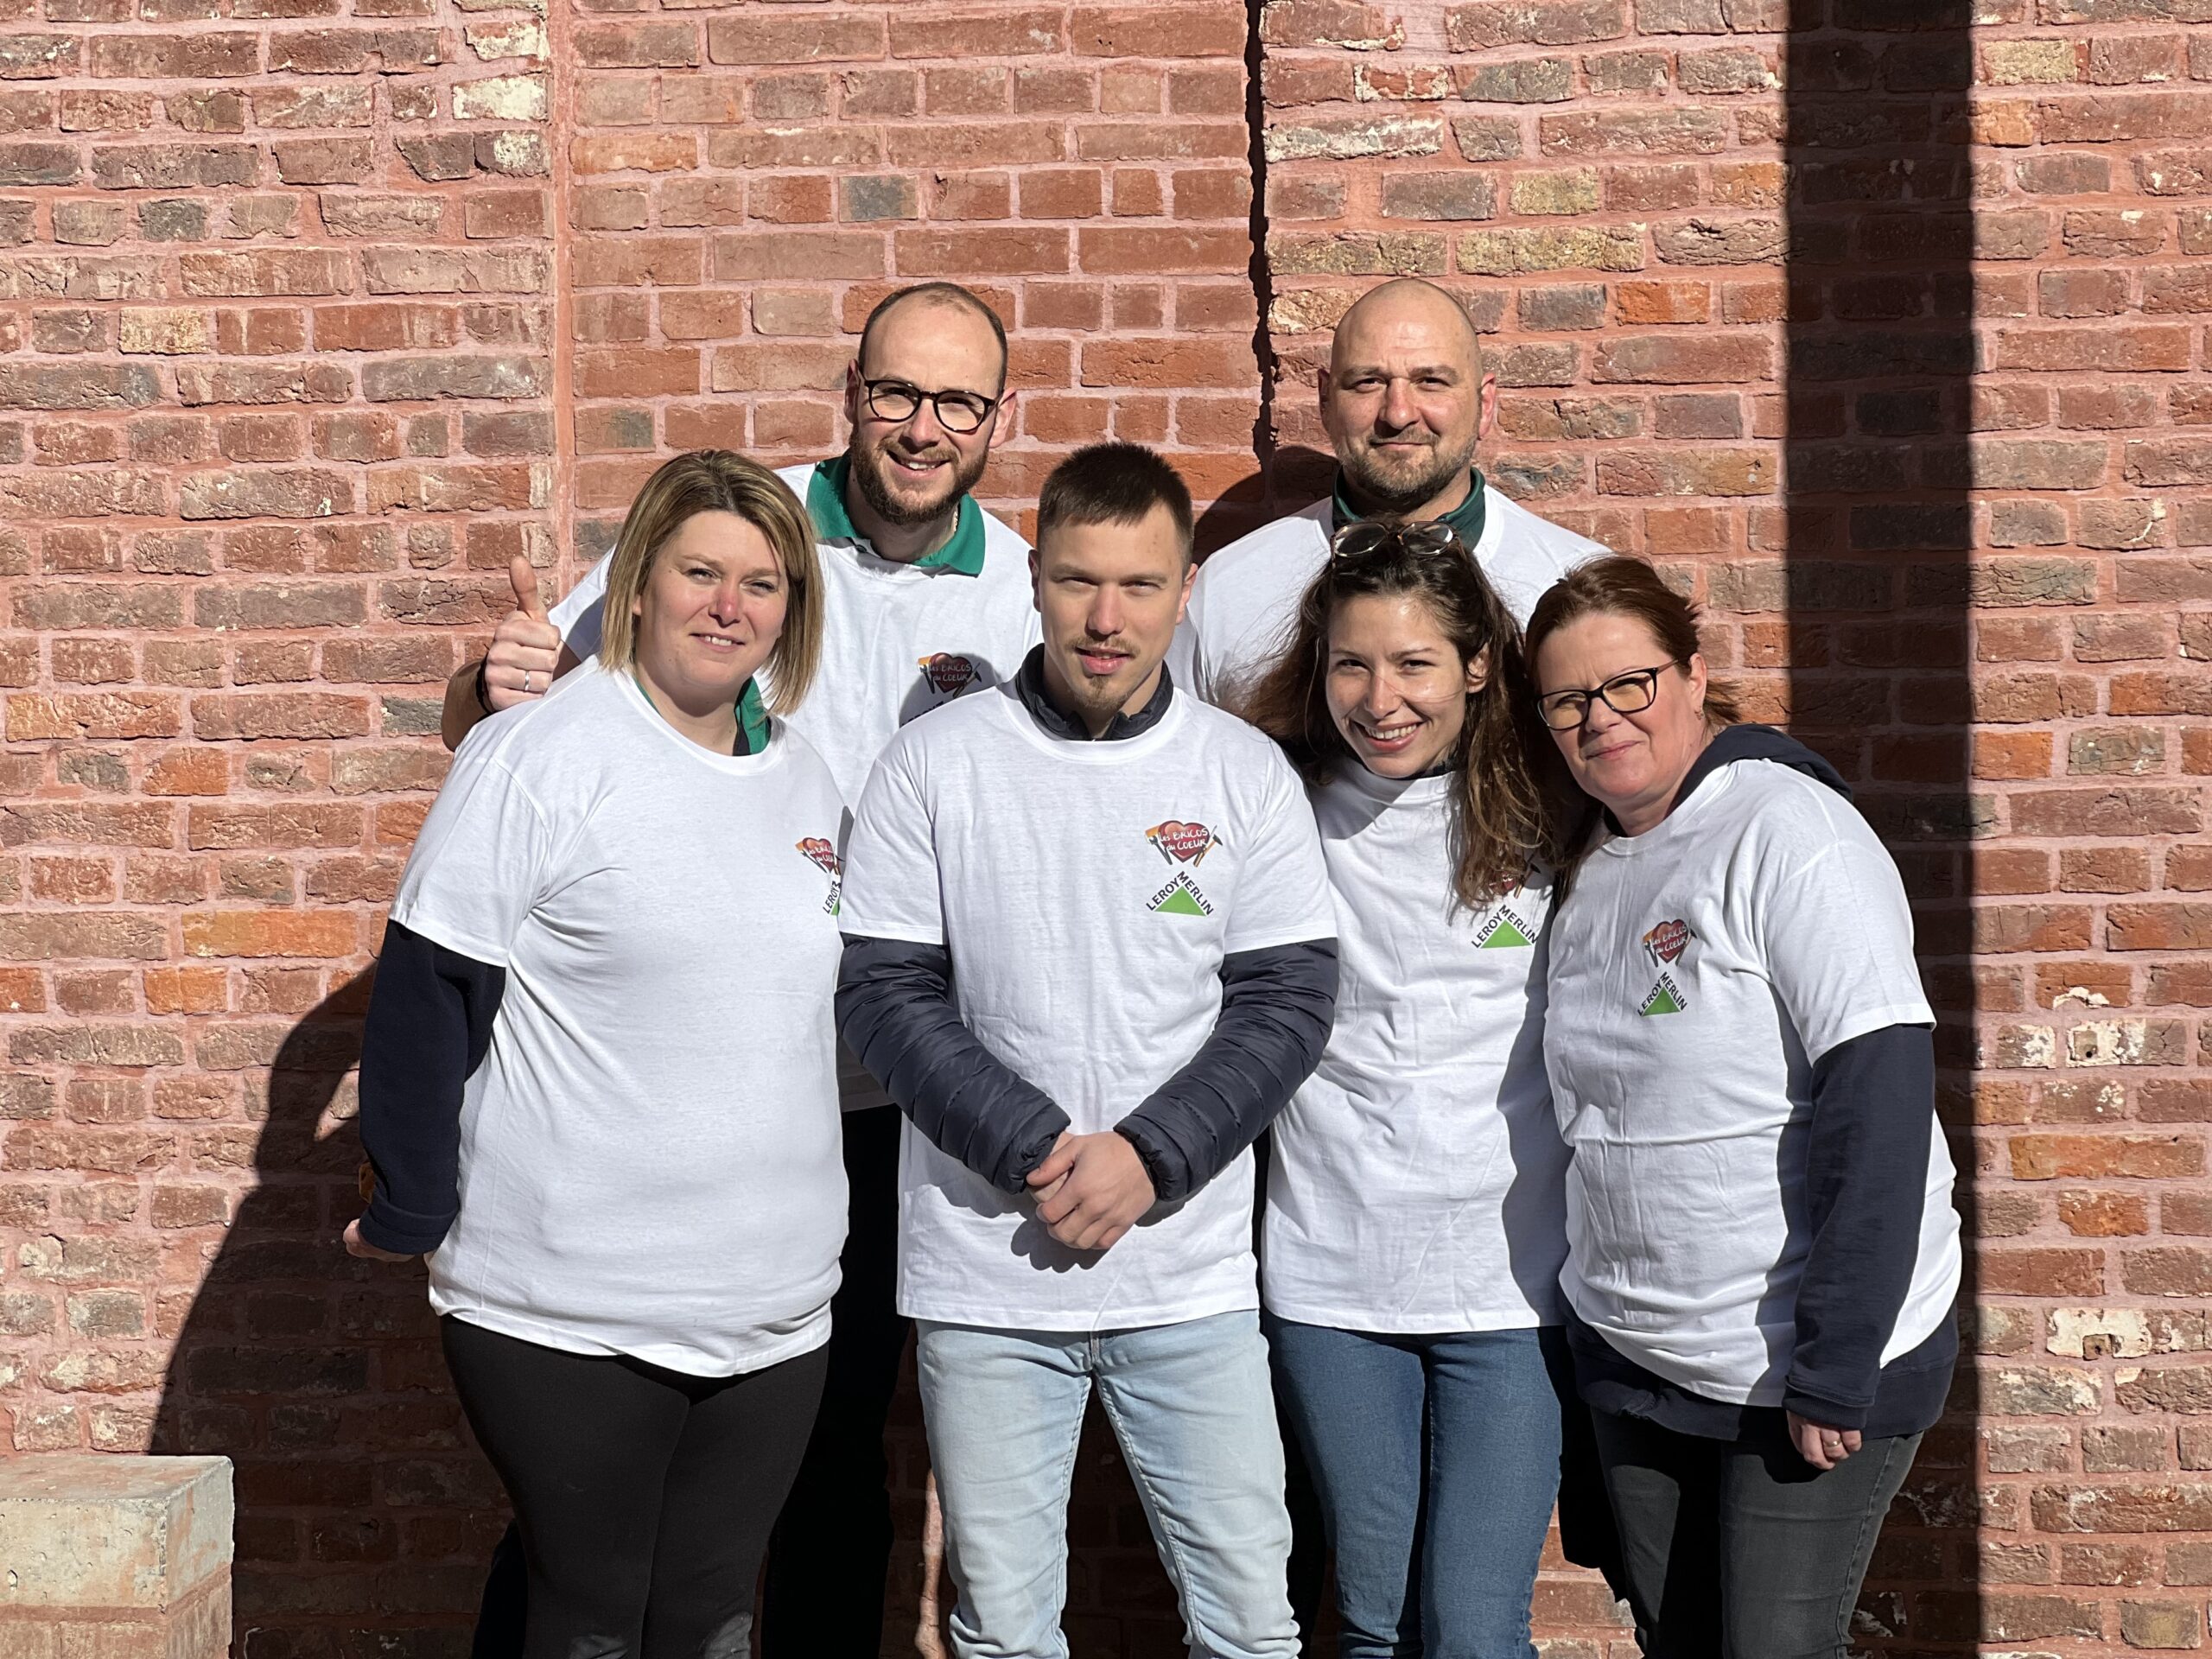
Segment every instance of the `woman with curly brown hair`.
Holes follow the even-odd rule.
[[[1449,526],[1358,524],[1338,534],[1327,565],[1305,594],[1287,652],[1255,686],[1243,712],[1282,744],[1309,784],[1335,898],[1341,957],[1336,1025],[1319,1067],[1275,1124],[1262,1245],[1262,1298],[1291,1421],[1315,1475],[1336,1566],[1344,1658],[1529,1659],[1531,1592],[1560,1476],[1562,1436],[1556,1279],[1564,1254],[1564,1149],[1553,1121],[1541,1052],[1553,836],[1518,628]]]

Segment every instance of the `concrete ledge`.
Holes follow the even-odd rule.
[[[0,1659],[223,1659],[230,1643],[230,1574],[233,1511],[230,1465],[221,1457],[18,1456],[0,1461]]]

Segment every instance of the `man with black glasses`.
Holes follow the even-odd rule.
[[[936,282],[892,294],[868,318],[845,387],[851,438],[842,455],[780,473],[814,521],[824,588],[823,654],[812,689],[791,723],[818,749],[849,804],[855,802],[880,752],[906,721],[963,695],[1012,679],[1038,634],[1025,541],[971,499],[1006,408],[1007,341],[1000,320],[971,292]],[[847,1056],[840,1064],[850,1207],[823,1404],[804,1461],[769,1549],[762,1646],[768,1659],[874,1659],[880,1649],[885,1578],[893,1537],[881,1439],[909,1328],[893,1306],[900,1115],[867,1073]],[[603,559],[548,616],[537,601],[535,573],[519,558],[512,572],[518,607],[501,620],[486,658],[456,674],[447,692],[445,735],[452,746],[487,715],[543,694],[555,677],[597,649],[607,563]],[[505,1659],[520,1643],[493,1628],[495,1594],[488,1594],[477,1659]]]

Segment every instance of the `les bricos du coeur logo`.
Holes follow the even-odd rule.
[[[951,698],[967,690],[976,680],[976,670],[971,659],[963,655],[940,652],[918,658],[918,665],[929,684],[941,697]]]
[[[1209,852],[1224,844],[1204,823],[1170,819],[1145,830],[1146,837],[1173,870],[1170,880],[1152,897],[1147,907],[1155,913],[1205,917],[1211,915],[1212,906],[1193,880],[1190,872],[1200,864]]]
[[[1656,983],[1639,1007],[1638,1014],[1646,1017],[1684,1012],[1688,1003],[1680,986],[1669,969],[1680,957],[1694,935],[1685,920],[1675,919],[1660,923],[1643,934],[1640,943],[1658,971]]]
[[[829,893],[823,906],[824,912],[832,915],[841,914],[842,864],[833,843],[824,837],[808,836],[795,843],[797,850],[829,876]]]

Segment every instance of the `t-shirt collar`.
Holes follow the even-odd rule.
[[[1486,522],[1485,483],[1478,469],[1471,469],[1471,488],[1467,499],[1460,505],[1440,516],[1440,521],[1452,527],[1464,545],[1472,550],[1479,542]],[[1340,531],[1353,524],[1363,522],[1369,515],[1362,513],[1349,499],[1343,472],[1339,468],[1333,493],[1332,522],[1332,531]]]
[[[842,454],[817,464],[808,487],[806,508],[819,538],[868,543],[868,538],[855,526],[845,503],[845,488],[849,466],[849,458]],[[980,575],[984,562],[984,528],[982,512],[969,494],[960,496],[954,533],[944,546],[914,562],[916,569],[943,569],[969,576]]]
[[[1060,712],[1046,693],[1043,668],[1044,647],[1040,645],[1031,649],[1014,680],[1015,690],[1025,708],[1047,735],[1064,741],[1094,741],[1086,726]],[[1172,700],[1173,688],[1169,670],[1163,660],[1156,690],[1135,713],[1118,712],[1095,741],[1111,741],[1132,739],[1154,728],[1165,715]]]

